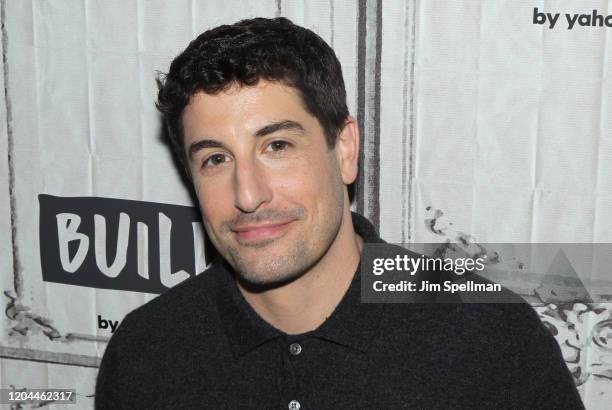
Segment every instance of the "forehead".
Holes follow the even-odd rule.
[[[254,133],[262,127],[274,121],[292,120],[300,123],[305,127],[314,126],[318,124],[315,118],[305,110],[301,97],[296,89],[278,82],[271,82],[262,80],[253,86],[247,86],[233,85],[227,89],[216,94],[209,94],[202,92],[197,92],[190,100],[184,111],[182,118],[186,144],[192,140],[206,136],[220,136],[231,134]]]

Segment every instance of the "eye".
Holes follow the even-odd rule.
[[[217,153],[210,156],[203,161],[202,167],[214,167],[222,164],[229,161],[229,159],[227,155],[219,153]]]
[[[277,141],[273,141],[267,145],[266,150],[275,152],[282,151],[283,151],[289,148],[290,144],[289,142],[281,140],[275,140]]]

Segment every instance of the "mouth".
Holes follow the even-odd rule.
[[[293,220],[290,221],[269,223],[253,225],[249,225],[233,228],[232,230],[235,234],[238,242],[244,245],[251,245],[263,242],[268,242],[281,237],[286,233],[290,225]]]

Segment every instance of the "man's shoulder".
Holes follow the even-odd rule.
[[[547,331],[534,309],[525,301],[514,303],[431,303],[409,304],[395,304],[387,307],[387,320],[400,326],[393,326],[420,332],[421,329],[431,329],[437,338],[451,337],[456,342],[463,341],[467,343],[474,344],[496,340],[515,341],[524,341],[528,338],[539,337],[552,337]]]
[[[153,401],[159,399],[160,389],[166,389],[174,382],[184,385],[191,375],[188,371],[190,362],[212,363],[220,353],[218,347],[224,346],[225,335],[221,326],[216,304],[216,292],[220,285],[220,276],[228,273],[214,264],[209,269],[177,285],[171,289],[127,314],[107,344],[100,366],[96,387],[96,404],[101,408],[114,408],[118,399],[123,403],[130,403],[130,408],[143,407],[157,407],[150,403],[144,404],[147,399]],[[197,377],[205,377],[202,373]]]
[[[532,331],[544,327],[535,310],[525,301],[512,303],[465,303],[459,304],[451,311],[450,316],[462,323],[477,323],[479,328],[486,328],[491,325],[490,332],[497,332],[501,329],[511,332],[517,335],[522,334],[527,334]]]
[[[200,334],[213,333],[217,332],[219,328],[219,320],[217,312],[215,296],[219,285],[219,276],[227,273],[218,264],[214,263],[206,270],[184,281],[155,298],[128,313],[120,325],[118,331],[146,337],[153,335],[181,332],[185,328],[198,328]]]
[[[402,306],[389,306],[390,314],[383,319],[387,324],[385,328],[388,336],[384,339],[392,343],[391,349],[400,350],[402,346],[409,345],[414,347],[420,357],[429,355],[433,358],[448,358],[448,363],[454,363],[453,371],[463,374],[473,372],[485,375],[492,380],[500,380],[504,383],[508,382],[506,375],[524,376],[526,367],[534,366],[545,373],[552,369],[567,372],[559,347],[553,336],[544,325],[533,308],[525,302],[508,304],[490,303],[450,303],[406,304]]]

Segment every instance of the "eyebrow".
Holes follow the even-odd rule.
[[[301,133],[305,131],[304,127],[298,122],[289,120],[282,121],[271,123],[261,128],[254,133],[255,137],[261,137],[283,130],[290,130],[297,131]],[[226,149],[226,147],[219,141],[212,139],[202,139],[189,145],[188,153],[189,159],[193,159],[193,155],[200,150],[207,148],[219,148]]]
[[[255,134],[256,137],[260,137],[268,135],[281,130],[292,130],[301,132],[305,132],[303,126],[299,123],[294,121],[288,120],[277,122],[269,124],[258,130]]]
[[[205,139],[197,141],[191,144],[190,145],[188,152],[189,159],[192,160],[194,154],[203,149],[208,148],[221,148],[225,149],[224,145],[218,141],[210,139]]]

